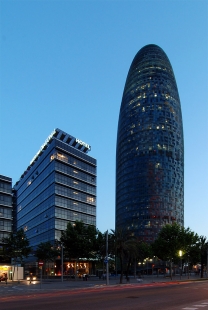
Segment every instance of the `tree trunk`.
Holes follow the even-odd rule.
[[[121,271],[120,280],[120,284],[122,284],[123,280],[123,258],[121,253],[120,258]]]
[[[128,283],[129,281],[129,272],[131,260],[131,258],[129,258],[126,271],[126,279]]]
[[[136,259],[135,257],[134,262],[134,278],[136,278],[136,269],[137,265],[135,264],[137,264]]]

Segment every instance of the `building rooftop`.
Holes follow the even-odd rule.
[[[35,155],[30,162],[30,164],[22,175],[21,174],[20,180],[22,179],[38,159],[41,155],[47,148],[51,143],[53,139],[56,139],[80,151],[86,154],[91,150],[91,146],[81,140],[70,135],[58,128],[57,128],[52,131],[52,132],[41,146],[39,150]],[[19,181],[17,181],[15,185],[17,185]]]

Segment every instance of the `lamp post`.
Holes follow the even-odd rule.
[[[182,253],[183,255],[182,250],[179,250],[179,255],[181,259],[180,262],[180,266],[181,264],[180,269],[180,278],[181,280],[182,270]]]
[[[63,243],[61,243],[61,282],[63,282]]]
[[[145,272],[146,266],[146,260],[145,258],[142,264],[144,265],[143,268],[143,274],[145,275],[146,270]]]
[[[108,229],[106,232],[106,285],[109,285],[109,268],[108,253]]]
[[[189,253],[188,255],[188,280],[189,278]]]
[[[172,258],[171,256],[170,265],[170,275],[172,281]]]
[[[207,265],[206,269],[207,277],[208,279],[208,247],[207,249]]]
[[[148,262],[149,258],[146,258],[147,266],[147,276],[148,274]]]
[[[151,269],[152,273],[152,283],[153,281],[153,273],[154,263],[153,265],[154,261],[154,257],[153,259],[150,259],[151,265],[151,267],[152,271]]]

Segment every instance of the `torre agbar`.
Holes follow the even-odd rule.
[[[116,159],[116,229],[127,229],[131,235],[134,235],[147,242],[152,242],[165,224],[177,223],[183,227],[184,221],[184,150],[182,116],[179,96],[175,78],[171,64],[165,52],[157,45],[150,44],[142,48],[136,55],[130,67],[123,93],[118,124]]]

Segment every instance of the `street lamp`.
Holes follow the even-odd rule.
[[[108,251],[108,229],[106,232],[106,285],[109,285],[109,266]]]
[[[172,281],[172,258],[171,256],[170,265],[170,275]]]
[[[63,282],[63,243],[61,243],[61,282]]]
[[[208,247],[207,249],[207,260],[206,273],[207,279],[208,277]]]
[[[149,258],[146,258],[147,266],[147,276],[148,274],[148,262]]]
[[[181,259],[180,263],[181,261],[180,274],[180,278],[181,280],[182,270],[182,257],[183,253],[182,250],[179,250],[179,255]]]

